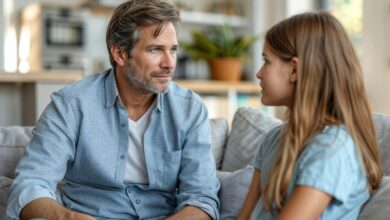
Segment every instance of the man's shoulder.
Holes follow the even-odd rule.
[[[182,101],[188,100],[189,101],[196,103],[202,103],[200,96],[190,89],[183,87],[178,84],[174,82],[173,81],[170,85],[169,91],[167,94],[167,95],[176,99],[182,99]]]
[[[74,83],[70,84],[66,86],[57,92],[68,97],[78,97],[87,96],[91,93],[96,95],[99,91],[103,91],[104,83],[107,73],[108,72],[104,72],[102,73],[98,73],[89,75],[78,81]]]

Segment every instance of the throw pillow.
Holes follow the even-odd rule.
[[[228,124],[226,119],[222,118],[215,118],[210,120],[211,139],[212,145],[212,151],[216,164],[216,168],[219,169],[221,168],[222,164],[223,155],[225,148],[227,140],[228,132]]]
[[[389,205],[390,203],[390,176],[384,176],[383,181],[381,185],[378,190],[374,192],[369,201],[363,207],[359,216],[359,220],[371,220],[373,219],[378,220],[385,219],[389,219],[390,213]]]
[[[376,131],[377,139],[379,144],[381,161],[383,169],[385,175],[390,175],[390,116],[388,115],[377,114],[373,114],[373,118]]]
[[[222,171],[234,171],[243,168],[249,164],[251,164],[265,135],[269,130],[282,123],[280,120],[266,114],[259,109],[248,107],[244,107],[238,109],[233,119],[231,131],[229,135],[222,166]]]
[[[14,178],[14,171],[25,149],[25,146],[32,137],[32,127],[12,126],[6,127],[0,127],[0,173],[10,178]]]
[[[236,219],[244,203],[248,191],[251,183],[254,168],[252,166],[248,166],[244,168],[233,172],[217,171],[217,175],[221,183],[221,187],[219,193],[219,197],[221,205],[220,210],[220,219],[227,220],[232,220]]]

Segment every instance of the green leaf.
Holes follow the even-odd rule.
[[[181,43],[181,47],[185,51],[192,56],[197,59],[204,59],[208,60],[219,57],[234,57],[245,58],[248,49],[258,38],[258,36],[235,36],[230,26],[228,25],[222,25],[224,26],[219,26],[212,30],[206,33],[204,32],[192,32],[192,43]]]

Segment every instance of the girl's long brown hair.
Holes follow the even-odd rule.
[[[280,143],[280,150],[270,174],[269,181],[264,190],[264,205],[266,209],[272,211],[275,207],[278,211],[283,207],[288,186],[290,182],[296,162],[309,139],[322,130],[328,124],[344,124],[354,140],[361,158],[362,166],[365,170],[370,188],[375,189],[380,185],[383,174],[380,163],[378,145],[367,97],[365,91],[360,64],[351,42],[342,26],[335,17],[325,12],[318,13],[307,13],[296,15],[273,26],[266,34],[265,40],[276,55],[282,59],[289,62],[294,57],[298,57],[297,78],[296,86],[293,96],[293,101],[286,118],[287,123],[282,132]]]

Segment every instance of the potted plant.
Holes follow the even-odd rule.
[[[235,36],[229,25],[224,25],[216,28],[210,32],[206,33],[198,31],[192,32],[193,41],[190,43],[181,43],[181,47],[190,55],[196,59],[202,59],[207,60],[210,68],[211,78],[215,80],[238,81],[241,79],[242,65],[242,61],[247,60],[246,53],[248,49],[258,38],[257,36]]]

